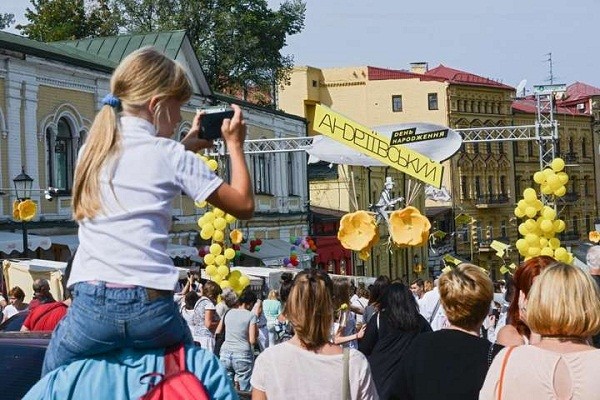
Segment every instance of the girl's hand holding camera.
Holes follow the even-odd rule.
[[[234,116],[230,119],[224,119],[221,128],[222,139],[226,142],[228,147],[241,147],[244,143],[246,131],[242,113],[239,106],[232,104],[231,107],[234,111]],[[204,115],[206,114],[205,111],[198,111],[195,116],[191,128],[181,142],[185,146],[186,150],[196,152],[202,149],[213,147],[213,140],[201,138],[201,122]]]

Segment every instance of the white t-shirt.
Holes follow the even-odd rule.
[[[7,319],[16,314],[19,313],[19,310],[11,304],[8,304],[2,311],[3,318],[1,319],[0,320],[4,320]]]
[[[421,314],[430,324],[433,331],[439,330],[447,326],[448,324],[444,309],[440,302],[440,297],[439,290],[436,286],[434,289],[426,293],[419,302],[419,309]],[[436,315],[433,315],[434,311]]]
[[[343,355],[323,355],[302,349],[288,342],[284,342],[266,349],[256,359],[251,379],[251,383],[253,387],[264,392],[269,400],[288,399],[292,400],[319,399],[342,399],[343,371]],[[365,356],[357,350],[350,349],[349,365],[350,399],[374,400],[379,398],[371,374],[368,362]]]
[[[183,191],[195,201],[203,201],[223,183],[222,179],[218,177],[191,151],[186,151],[182,144],[170,139],[157,137],[154,126],[146,120],[135,117],[120,117],[121,151],[114,165],[113,185],[114,195],[109,184],[110,167],[103,168],[100,179],[100,193],[104,210],[92,220],[79,221],[79,247],[74,259],[68,286],[79,282],[96,280],[129,285],[135,285],[164,290],[174,290],[179,275],[167,253],[168,235],[172,220],[172,201]]]

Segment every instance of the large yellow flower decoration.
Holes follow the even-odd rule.
[[[389,229],[391,238],[394,244],[400,247],[420,246],[428,241],[431,225],[428,219],[421,214],[419,210],[412,206],[408,206],[403,209],[392,212],[389,219]]]
[[[13,219],[17,221],[20,221],[21,219],[20,215],[19,206],[20,201],[19,200],[15,200],[13,203],[13,207],[12,211]]]
[[[28,200],[21,201],[18,206],[20,216],[21,220],[25,221],[29,221],[33,219],[35,216],[37,211],[37,207],[36,203],[31,200],[27,199]]]
[[[353,213],[345,214],[341,219],[337,237],[340,241],[343,247],[347,249],[361,252],[365,250],[369,250],[379,240],[379,236],[376,222],[374,216],[366,211],[360,210]]]
[[[231,242],[234,244],[238,244],[242,242],[243,238],[243,234],[240,230],[236,229],[235,229],[231,231],[229,237],[230,235]]]
[[[600,242],[600,232],[596,231],[592,231],[590,232],[589,233],[589,241],[596,243]]]

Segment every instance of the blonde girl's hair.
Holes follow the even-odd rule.
[[[119,99],[121,110],[137,116],[154,96],[158,98],[155,110],[154,119],[154,126],[165,112],[164,102],[170,98],[183,102],[187,101],[193,93],[189,80],[182,66],[152,47],[145,47],[133,52],[123,59],[112,75],[110,85],[112,95]],[[121,137],[118,120],[119,108],[108,105],[103,105],[93,122],[75,170],[72,200],[73,217],[77,221],[87,218],[92,219],[103,209],[100,186],[100,176],[104,167],[111,164],[119,156]],[[109,180],[112,190],[112,171]]]
[[[269,291],[268,298],[270,300],[276,300],[277,298],[277,291],[272,289],[272,290]]]
[[[527,297],[526,314],[526,322],[531,330],[543,336],[550,336],[587,338],[600,332],[600,293],[597,285],[589,273],[571,265],[557,262],[545,268],[535,280]]]
[[[309,269],[297,274],[284,308],[284,314],[291,323],[298,338],[306,349],[313,351],[328,343],[330,338],[330,332],[333,321],[333,312],[332,295],[333,285],[330,277],[323,270]]]

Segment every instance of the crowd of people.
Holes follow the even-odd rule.
[[[141,381],[133,370],[150,379],[166,369],[165,350],[177,347],[187,358],[180,368],[189,368],[202,382],[210,398],[235,399],[238,392],[251,392],[254,399],[493,399],[590,399],[600,392],[600,383],[591,372],[600,360],[600,350],[595,349],[600,331],[600,245],[588,250],[589,271],[542,256],[526,259],[505,282],[492,282],[486,269],[463,262],[432,281],[404,282],[380,275],[369,288],[314,268],[282,275],[279,285],[257,294],[250,286],[239,293],[190,275],[176,294],[177,274],[166,251],[173,199],[183,191],[196,202],[206,201],[241,219],[251,218],[255,202],[243,151],[245,124],[240,107],[233,105],[234,117],[223,121],[222,134],[229,153],[231,183],[224,182],[194,154],[213,144],[201,137],[202,112],[197,112],[190,130],[180,143],[171,139],[181,118],[180,108],[189,101],[193,89],[182,66],[150,47],[130,53],[117,67],[111,79],[111,93],[105,97],[78,158],[73,189],[73,215],[79,226],[79,248],[71,264],[66,285],[74,294],[62,303],[52,298],[47,280],[34,281],[35,298],[26,304],[22,288],[9,288],[8,301],[0,299],[3,320],[29,306],[23,330],[54,330],[45,357],[41,380],[25,398],[98,398],[94,390],[112,390],[110,398],[145,397]],[[99,380],[114,383],[97,388]]]

